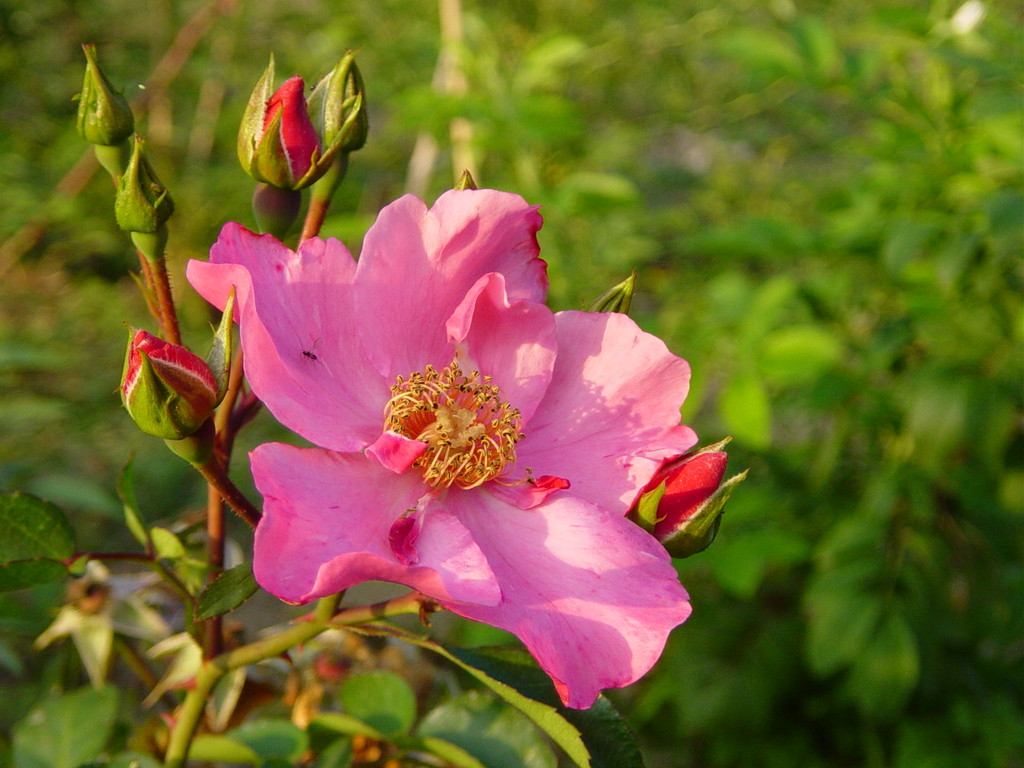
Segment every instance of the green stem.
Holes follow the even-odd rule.
[[[190,746],[207,701],[217,682],[229,671],[280,655],[297,645],[310,640],[329,628],[346,626],[391,616],[418,612],[424,597],[418,593],[412,592],[398,598],[373,605],[336,612],[341,594],[320,599],[313,612],[291,627],[273,636],[221,654],[203,664],[196,676],[194,687],[188,692],[171,732],[165,759],[165,768],[184,768]]]
[[[116,185],[127,166],[131,151],[128,140],[124,140],[120,144],[111,146],[99,145],[94,145],[94,153],[99,162],[110,175]]]
[[[311,188],[310,202],[299,239],[300,243],[319,234],[335,192],[346,174],[348,163],[348,153],[342,152],[337,157],[331,167]]]

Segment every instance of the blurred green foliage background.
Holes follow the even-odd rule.
[[[115,395],[129,323],[145,326],[149,318],[128,273],[138,263],[111,215],[112,190],[73,127],[85,42],[96,42],[103,69],[142,109],[152,161],[177,202],[169,248],[189,340],[205,352],[207,309],[183,281],[186,259],[202,257],[227,219],[251,224],[250,185],[234,157],[237,120],[272,50],[281,76],[299,72],[312,82],[354,47],[367,85],[371,128],[323,230],[355,249],[379,207],[413,187],[430,200],[450,185],[468,148],[479,185],[515,191],[542,207],[553,307],[578,309],[636,268],[640,284],[632,315],[693,365],[695,382],[683,415],[707,443],[732,434],[731,468],[752,470],[731,501],[716,545],[678,566],[696,608],[651,676],[613,697],[642,737],[651,766],[1020,766],[1024,764],[1024,416],[1021,393],[1024,223],[1021,6],[1017,3],[886,0],[719,0],[464,0],[461,58],[465,83],[434,77],[441,46],[437,5],[409,0],[75,0],[0,0],[0,489],[35,492],[72,512],[83,549],[107,549],[123,532],[114,486],[119,468],[134,451],[140,498],[151,521],[171,520],[200,505],[205,489],[157,441],[136,433]],[[29,648],[61,600],[59,586],[0,599],[0,724],[6,729],[42,691],[76,674],[72,654],[38,657]],[[243,451],[275,428],[266,415],[245,436]],[[431,172],[409,171],[414,153]]]

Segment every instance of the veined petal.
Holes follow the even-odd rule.
[[[466,528],[447,511],[428,512],[414,543],[416,557],[396,557],[390,538],[395,521],[417,509],[425,488],[416,472],[396,475],[366,455],[270,443],[258,446],[250,455],[254,480],[264,499],[263,514],[255,535],[253,571],[262,588],[288,602],[303,603],[372,579],[401,583],[437,599],[495,604],[500,592],[488,564]]]
[[[500,389],[504,400],[517,409],[524,420],[531,418],[550,381],[556,353],[554,316],[545,305],[525,300],[509,303],[504,276],[499,273],[488,273],[473,285],[447,322],[448,339],[465,361],[462,370],[475,369],[489,376]]]
[[[509,300],[543,301],[547,291],[546,266],[538,257],[536,234],[542,223],[539,213],[516,195],[489,190],[463,190],[444,193],[430,210],[417,198],[407,195],[383,209],[365,238],[356,276],[356,303],[358,316],[374,319],[360,327],[360,335],[378,370],[389,380],[424,368],[428,363],[440,369],[451,361],[451,347],[446,337],[445,323],[476,281],[490,271],[504,274]]]
[[[484,606],[445,602],[445,607],[460,615],[505,629],[518,636],[552,679],[565,705],[576,708],[589,708],[603,688],[625,686],[646,673],[659,657],[671,629],[687,619],[692,609],[665,550],[650,536],[616,512],[604,510],[563,491],[531,510],[521,510],[487,494],[449,494],[447,504],[459,515],[486,556],[503,592],[499,605]]]
[[[187,270],[188,279],[202,296],[221,309],[233,284],[237,289],[236,314],[240,327],[246,377],[255,393],[282,423],[318,445],[336,450],[358,450],[380,435],[380,412],[388,396],[388,386],[366,359],[358,341],[352,296],[355,262],[340,241],[312,238],[304,242],[296,254],[270,235],[258,235],[234,223],[228,223],[211,250],[211,262],[190,261]]]
[[[642,331],[630,318],[618,313],[561,312],[555,315],[559,350],[550,384],[536,412],[524,428],[525,437],[517,446],[518,466],[569,480],[574,494],[603,508],[625,512],[637,493],[658,468],[662,458],[684,452],[696,443],[696,435],[687,427],[678,425],[680,408],[687,394],[690,372],[687,362],[669,352],[661,340]]]

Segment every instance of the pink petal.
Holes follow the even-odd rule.
[[[270,443],[259,446],[250,454],[253,477],[264,499],[263,516],[255,533],[253,570],[257,580],[265,590],[291,603],[302,603],[340,591],[368,579],[401,583],[437,599],[495,604],[500,594],[492,572],[466,528],[446,510],[428,511],[418,536],[405,543],[412,549],[398,558],[392,548],[392,525],[409,511],[417,509],[425,489],[417,472],[396,475],[365,455]]]
[[[558,353],[551,383],[539,407],[524,429],[525,437],[517,446],[518,466],[569,480],[574,494],[603,508],[625,512],[639,491],[659,467],[661,458],[684,452],[697,442],[691,429],[679,425],[679,410],[687,394],[690,372],[687,362],[670,353],[661,340],[644,332],[629,318],[618,313],[563,312],[556,314]]]
[[[542,224],[538,212],[516,195],[488,190],[465,190],[445,192],[429,211],[416,197],[406,196],[384,208],[366,236],[358,266],[356,302],[358,316],[374,319],[360,329],[365,348],[370,351],[378,369],[388,380],[423,369],[428,363],[440,368],[451,362],[451,348],[446,338],[444,324],[475,282],[490,271],[505,274],[509,298],[542,302],[546,293],[546,264],[536,257],[539,251],[535,234]]]
[[[389,396],[388,387],[366,359],[358,343],[352,297],[355,263],[340,241],[313,238],[304,242],[297,254],[269,235],[258,235],[232,222],[224,226],[208,262],[190,261],[187,270],[188,279],[201,295],[222,310],[231,286],[237,286],[236,318],[240,324],[246,376],[252,389],[282,423],[318,445],[337,450],[358,450],[380,435],[381,411]]]
[[[545,501],[548,497],[557,492],[570,488],[571,484],[565,479],[546,475],[531,481],[524,480],[515,482],[494,482],[488,486],[488,492],[506,503],[521,509],[532,509]]]
[[[366,448],[366,453],[377,459],[384,467],[397,474],[404,473],[428,447],[427,443],[411,439],[397,433],[389,431],[385,431],[378,440]]]
[[[499,273],[488,273],[473,285],[446,324],[449,341],[456,346],[460,357],[464,359],[463,370],[468,373],[467,366],[490,376],[501,391],[504,400],[517,409],[525,421],[531,417],[550,382],[556,351],[554,316],[544,304],[521,300],[510,303],[506,294],[504,276]]]
[[[667,554],[653,538],[615,512],[600,509],[568,493],[556,494],[541,506],[525,511],[508,505],[484,492],[449,494],[448,505],[457,512],[485,554],[502,589],[502,603],[492,607],[444,603],[454,613],[506,629],[519,637],[553,680],[565,705],[576,708],[589,708],[603,688],[629,685],[648,671],[660,655],[670,631],[688,617],[692,607]]]
[[[297,181],[308,172],[312,164],[312,156],[321,149],[320,140],[308,114],[304,92],[304,83],[301,77],[293,76],[283,83],[268,101],[263,127],[264,131],[279,111],[282,112],[280,126],[280,142],[286,156],[293,181]]]

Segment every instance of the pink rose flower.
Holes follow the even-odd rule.
[[[431,209],[409,195],[386,207],[366,236],[358,264],[338,240],[309,239],[294,253],[276,240],[228,223],[211,251],[210,263],[190,262],[188,280],[219,308],[235,285],[246,373],[253,390],[281,422],[319,447],[263,444],[250,453],[253,475],[264,500],[264,515],[255,534],[254,573],[264,589],[291,603],[303,603],[371,579],[402,583],[433,598],[454,613],[508,630],[520,638],[549,675],[567,706],[589,708],[603,688],[628,685],[655,663],[672,628],[688,618],[691,605],[666,552],[654,538],[624,517],[630,504],[667,457],[683,453],[697,441],[691,429],[677,423],[689,380],[689,366],[623,314],[550,311],[544,304],[547,281],[536,238],[542,217],[518,196],[489,190],[448,191]]]

